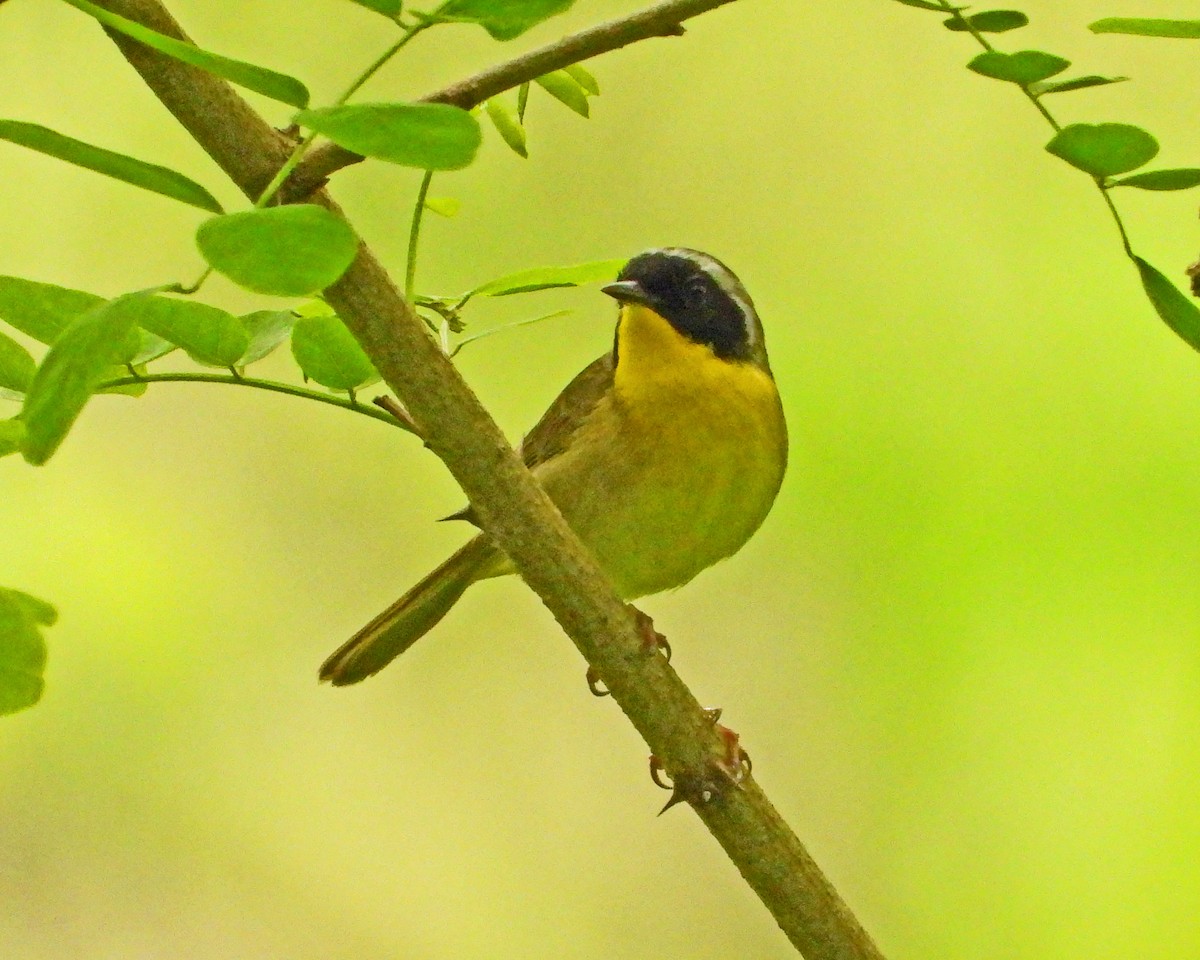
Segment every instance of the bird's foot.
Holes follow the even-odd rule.
[[[655,629],[653,619],[647,614],[631,604],[629,608],[633,614],[637,629],[642,639],[644,650],[648,653],[659,652],[670,662],[672,652],[670,645],[665,636]]]
[[[597,671],[594,667],[589,666],[585,675],[588,688],[592,695],[598,697],[605,697],[610,695],[610,692],[604,687]]]
[[[634,617],[636,628],[642,640],[644,653],[661,653],[669,663],[671,656],[671,647],[665,636],[656,630],[651,617],[631,604],[629,608]],[[604,687],[598,673],[594,667],[589,666],[586,672],[586,680],[589,691],[596,697],[610,696],[610,692]]]
[[[721,739],[723,748],[720,754],[712,758],[698,771],[681,771],[668,779],[664,779],[665,768],[661,760],[653,755],[649,758],[651,778],[658,787],[671,791],[671,796],[660,811],[660,815],[677,804],[685,801],[697,806],[712,802],[731,788],[740,789],[752,770],[750,756],[740,745],[739,736],[735,731],[718,723],[721,708],[704,709],[704,718],[715,727]]]

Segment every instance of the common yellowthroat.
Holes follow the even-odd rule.
[[[710,255],[682,247],[650,250],[628,261],[616,280],[601,289],[619,303],[614,347],[574,377],[523,441],[520,450],[525,463],[626,600],[683,585],[712,564],[735,553],[763,522],[778,492],[786,466],[787,438],[783,411],[769,364],[761,325],[750,297],[734,273]],[[473,582],[514,572],[510,559],[481,532],[333,653],[321,667],[320,680],[351,685],[377,672],[439,622]],[[470,507],[453,517],[474,520]]]

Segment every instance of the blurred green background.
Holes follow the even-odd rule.
[[[674,645],[678,670],[743,735],[761,782],[891,958],[1180,958],[1200,953],[1200,594],[1199,590],[1200,360],[1151,314],[1093,186],[1042,148],[1050,131],[1016,89],[962,69],[977,48],[927,13],[885,0],[797,4],[746,0],[692,22],[686,39],[645,42],[592,63],[604,89],[586,123],[534,91],[528,163],[489,137],[475,167],[435,179],[434,192],[462,200],[460,216],[427,224],[419,286],[452,293],[503,272],[684,244],[715,252],[741,274],[760,306],[793,435],[793,463],[774,514],[746,550],[678,592],[643,602]],[[587,695],[581,661],[534,597],[516,580],[479,584],[435,634],[378,679],[345,691],[316,686],[320,659],[461,541],[462,529],[432,522],[461,504],[445,469],[413,439],[344,412],[223,386],[157,385],[142,400],[100,397],[47,468],[0,460],[0,581],[58,604],[45,701],[0,723],[0,943],[12,958],[664,958],[792,957],[790,947],[694,817],[682,810],[659,819],[642,744],[612,704]],[[0,143],[0,271],[110,294],[195,275],[194,210]],[[88,19],[65,5],[17,0],[0,8],[0,112],[181,168],[236,207],[239,200]],[[997,39],[1002,49],[1042,48],[1074,59],[1077,72],[1131,75],[1133,82],[1052,99],[1061,120],[1142,123],[1163,141],[1158,167],[1194,165],[1198,44],[1089,35],[1085,24],[1103,15],[1194,16],[1194,3],[1028,1],[1032,27]],[[201,44],[298,74],[327,102],[393,36],[386,22],[343,0],[236,4],[175,0],[170,6]],[[485,325],[570,307],[571,316],[471,345],[460,367],[513,438],[529,426],[569,376],[609,346],[613,306],[592,288],[487,304],[476,316]],[[365,100],[413,96],[566,31],[637,7],[631,0],[579,0],[575,10],[503,48],[469,25],[429,33],[363,91]],[[333,191],[383,259],[400,266],[417,174],[370,162],[338,174]],[[1196,194],[1119,194],[1138,251],[1175,279],[1197,252]],[[216,280],[205,297],[235,311],[264,303]],[[293,376],[285,351],[267,371]],[[275,124],[287,110],[258,100]]]

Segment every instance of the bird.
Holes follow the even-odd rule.
[[[583,369],[558,396],[518,447],[524,462],[626,602],[682,586],[706,568],[738,551],[766,519],[781,486],[789,452],[782,402],[769,364],[762,326],[751,297],[735,274],[714,256],[686,247],[663,247],[645,251],[628,260],[613,281],[600,289],[618,303],[613,348]],[[356,683],[378,672],[442,620],[473,582],[516,572],[507,555],[482,530],[327,658],[318,678],[339,687]],[[476,520],[470,506],[446,519]]]

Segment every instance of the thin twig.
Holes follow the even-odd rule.
[[[386,414],[363,406],[346,397],[317,391],[291,384],[241,375],[194,372],[165,372],[159,373],[136,374],[104,381],[97,389],[155,383],[204,383],[234,385],[288,395],[342,408],[395,426],[415,434],[415,426],[407,415],[397,416],[390,407],[384,407]]]
[[[415,434],[420,435],[416,425],[407,411],[399,401],[387,394],[373,398],[372,403],[386,412],[393,418],[401,423],[406,429]]]
[[[647,647],[640,624],[533,477],[370,250],[361,242],[357,258],[325,295],[418,425],[429,448],[444,462],[466,494],[479,521],[563,627],[675,784],[698,778],[727,760],[730,743],[662,655]],[[808,960],[883,960],[876,946],[749,774],[705,796],[691,795],[688,801],[790,939]],[[277,139],[264,120],[243,104],[233,115],[224,107],[232,93],[222,80],[121,37],[112,38],[155,93],[250,198],[256,196],[281,161]],[[106,8],[177,37],[183,33],[158,0],[99,0]],[[659,8],[700,12],[730,0],[679,0]],[[340,215],[337,205],[322,190],[311,199]]]
[[[500,64],[420,98],[420,102],[443,103],[470,109],[498,94],[553,71],[646,39],[682,35],[682,22],[734,0],[666,0],[628,16],[596,25]],[[298,202],[321,187],[335,171],[363,160],[362,156],[332,143],[326,143],[312,150],[292,174],[283,190],[284,202]]]

